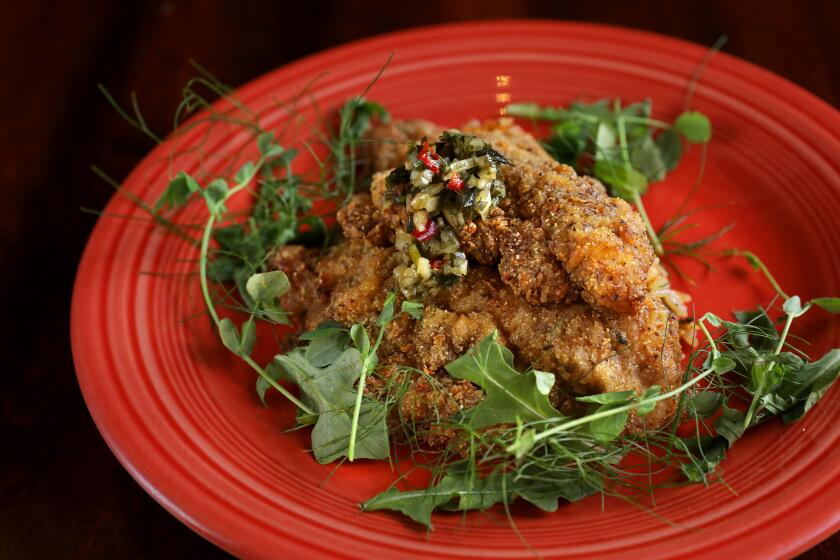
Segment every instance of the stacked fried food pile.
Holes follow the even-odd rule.
[[[571,167],[555,162],[532,136],[508,120],[469,124],[461,132],[483,140],[510,162],[497,168],[505,193],[484,216],[475,215],[453,231],[470,267],[461,278],[410,295],[424,306],[421,320],[402,314],[389,325],[378,353],[380,365],[367,391],[376,396],[396,370],[414,369],[409,387],[399,402],[399,414],[418,424],[432,424],[480,402],[484,393],[468,381],[451,379],[442,368],[493,331],[514,354],[519,371],[532,368],[555,373],[556,381],[550,397],[557,410],[570,415],[580,412],[574,396],[624,390],[641,392],[655,384],[666,390],[679,385],[681,376],[678,319],[651,287],[660,286],[663,272],[656,262],[640,216],[625,201],[609,196],[598,180],[577,175]],[[294,313],[306,330],[330,319],[346,325],[361,323],[375,336],[377,317],[388,292],[406,293],[394,270],[405,270],[406,256],[394,243],[413,226],[405,204],[394,203],[388,179],[391,170],[405,168],[407,146],[440,134],[433,124],[421,121],[403,121],[380,126],[369,133],[376,170],[369,193],[356,194],[337,216],[345,238],[326,252],[295,246],[284,246],[273,256],[273,266],[287,273],[294,289],[283,298],[284,309]],[[657,427],[674,415],[675,403],[665,400],[645,419],[647,428]],[[434,446],[447,443],[447,430],[429,430],[424,443]]]

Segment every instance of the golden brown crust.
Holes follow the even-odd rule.
[[[317,252],[301,246],[288,245],[279,248],[270,258],[268,265],[270,270],[281,270],[287,274],[290,284],[290,289],[283,297],[282,303],[284,309],[298,319],[312,312],[318,315],[327,302],[321,297],[317,270]]]
[[[440,308],[430,307],[424,311],[423,319],[419,321],[413,339],[414,344],[415,362],[421,367],[429,371],[437,371],[463,354],[482,339],[492,333],[497,327],[492,316],[488,312],[478,310],[467,313],[456,313]]]
[[[321,297],[327,297],[328,303],[324,312],[329,319],[348,325],[359,323],[369,326],[373,325],[383,305],[389,289],[393,291],[391,272],[395,266],[393,249],[376,247],[363,241],[349,240],[334,247],[318,262],[318,267]],[[315,328],[323,319],[322,317],[312,318],[308,316],[305,323],[308,329]]]
[[[371,193],[356,193],[347,204],[338,211],[336,218],[345,236],[351,239],[366,240],[374,245],[382,247],[394,245],[394,229],[385,218],[379,208],[373,204]]]
[[[458,435],[457,431],[440,424],[439,422],[453,416],[460,411],[477,405],[483,397],[483,392],[468,381],[456,380],[446,375],[439,378],[431,377],[419,377],[411,385],[401,399],[398,412],[403,422],[407,422],[415,426],[416,436],[424,446],[435,448],[441,448],[450,444]]]
[[[549,251],[545,232],[530,221],[511,220],[509,228],[502,240],[501,258],[498,267],[501,278],[516,294],[524,297],[529,303],[540,304],[576,300],[576,295],[565,270]]]
[[[602,186],[594,180],[578,177],[570,167],[562,166],[556,170],[517,169],[521,175],[515,211],[521,217],[536,223],[546,234],[550,251],[562,264],[569,277],[579,290],[583,300],[592,305],[624,313],[631,312],[647,291],[647,278],[654,256],[640,216],[624,201],[604,194]]]
[[[493,265],[499,262],[503,240],[507,234],[508,228],[507,219],[504,212],[499,208],[495,208],[485,220],[469,221],[457,232],[457,236],[463,250],[468,257],[484,265]]]

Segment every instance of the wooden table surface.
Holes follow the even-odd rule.
[[[0,24],[2,195],[0,220],[3,296],[2,438],[0,473],[0,558],[215,558],[228,556],[171,517],[131,479],[106,447],[89,416],[76,383],[68,337],[69,304],[76,265],[95,219],[78,211],[79,206],[102,208],[112,192],[88,170],[96,162],[116,177],[124,177],[152,146],[111,111],[94,86],[102,81],[122,100],[136,89],[151,128],[167,131],[182,85],[191,74],[187,59],[195,58],[229,84],[241,84],[287,62],[328,47],[386,31],[445,21],[509,17],[533,17],[596,21],[650,30],[709,45],[724,33],[730,38],[725,50],[785,76],[836,106],[840,104],[839,40],[840,3],[782,2],[545,2],[431,1],[410,3],[334,1],[254,2],[217,2],[196,0],[140,2],[19,2],[6,6]],[[835,536],[802,556],[809,559],[840,558],[840,536]]]

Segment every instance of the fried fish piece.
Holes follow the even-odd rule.
[[[541,252],[547,260],[557,259],[584,301],[598,307],[626,313],[631,312],[647,293],[647,278],[654,256],[642,219],[626,201],[609,196],[601,183],[591,178],[578,176],[571,167],[555,162],[529,134],[508,120],[486,121],[478,127],[467,127],[466,131],[492,143],[495,149],[506,155],[513,165],[502,167],[502,176],[506,185],[509,199],[502,207],[507,215],[528,221],[545,232],[546,239],[538,242],[548,246],[549,251]],[[499,231],[499,235],[506,236],[509,232]]]
[[[420,295],[424,307],[422,320],[400,315],[389,325],[377,354],[380,365],[366,390],[380,396],[395,375],[403,375],[408,384],[398,412],[416,424],[429,426],[423,437],[427,445],[442,446],[455,434],[437,426],[440,419],[479,402],[484,392],[473,384],[451,379],[443,367],[494,330],[514,355],[518,368],[534,367],[557,374],[550,400],[566,415],[583,411],[574,396],[631,389],[640,393],[657,384],[665,391],[680,384],[681,374],[677,318],[647,287],[653,256],[640,216],[624,201],[609,197],[602,184],[554,161],[531,135],[506,120],[469,125],[465,131],[489,141],[513,163],[500,169],[509,194],[486,219],[467,223],[458,234],[461,245],[471,260],[469,273],[454,285],[438,287]],[[406,226],[405,207],[388,201],[385,179],[390,168],[402,164],[407,143],[436,135],[437,127],[424,121],[395,122],[371,130],[372,155],[380,172],[374,175],[370,193],[358,193],[337,215],[346,238],[322,256],[316,251],[289,246],[278,251],[271,263],[289,274],[294,288],[281,300],[307,330],[330,318],[347,325],[361,323],[375,337],[376,320],[388,292],[399,292],[392,272],[400,257],[393,247],[393,232]],[[659,427],[672,417],[676,406],[674,400],[661,402],[644,420],[647,428]],[[642,419],[631,419],[638,428]]]

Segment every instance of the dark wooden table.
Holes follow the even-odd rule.
[[[90,163],[99,163],[114,176],[123,177],[152,146],[111,111],[94,86],[103,81],[121,100],[137,89],[148,122],[155,130],[167,130],[183,84],[190,75],[187,59],[195,58],[228,83],[241,84],[273,68],[318,50],[381,32],[444,21],[507,17],[561,18],[602,22],[646,29],[710,45],[723,33],[730,37],[726,50],[789,78],[836,106],[840,105],[840,68],[837,61],[840,12],[839,3],[783,2],[551,2],[521,1],[507,5],[488,1],[362,2],[344,1],[218,2],[196,0],[140,2],[18,2],[5,6],[0,24],[2,199],[0,203],[0,257],[2,261],[2,447],[0,463],[0,558],[211,558],[228,556],[168,515],[130,477],[111,455],[90,419],[76,383],[68,336],[69,305],[75,268],[95,218],[78,211],[79,206],[103,207],[112,192],[89,171]],[[840,539],[837,535],[802,556],[811,559],[840,558]]]

